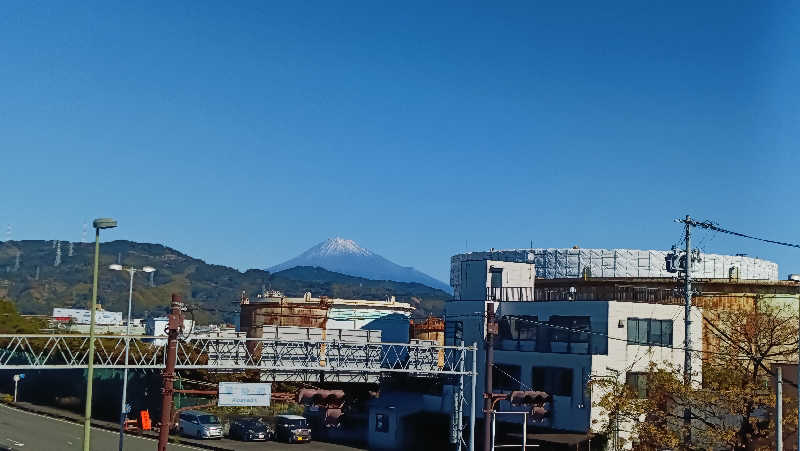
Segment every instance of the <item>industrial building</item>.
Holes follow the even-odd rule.
[[[288,326],[317,328],[323,330],[380,330],[383,342],[392,342],[407,343],[409,339],[409,320],[414,308],[409,303],[397,302],[392,296],[386,301],[337,299],[325,297],[313,298],[309,292],[302,298],[287,297],[278,292],[269,292],[264,295],[259,294],[255,299],[242,298],[240,319],[241,329],[250,338],[264,337],[263,326]]]
[[[75,324],[90,324],[91,314],[91,310],[87,309],[54,308],[52,316],[55,321],[72,322]],[[112,312],[104,310],[98,305],[95,315],[95,325],[123,325],[122,312]]]

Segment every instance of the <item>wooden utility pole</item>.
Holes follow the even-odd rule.
[[[163,373],[162,401],[161,422],[159,433],[158,451],[166,451],[172,420],[173,396],[174,391],[173,384],[175,377],[175,369],[177,357],[177,344],[180,331],[183,326],[182,304],[180,295],[172,294],[171,312],[168,318],[168,338],[166,360],[166,367]]]

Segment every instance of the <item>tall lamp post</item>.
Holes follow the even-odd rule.
[[[111,264],[108,269],[119,271],[127,271],[130,275],[128,310],[125,342],[125,353],[122,395],[120,422],[119,451],[123,451],[124,431],[125,420],[128,412],[126,406],[127,401],[126,396],[127,392],[128,372],[129,343],[131,333],[130,328],[131,324],[132,306],[132,295],[134,274],[139,271],[147,273],[151,273],[155,271],[154,267],[146,266],[140,269],[133,267],[124,267],[118,264]]]
[[[94,337],[94,331],[98,282],[99,248],[99,241],[100,229],[109,229],[117,226],[117,221],[110,218],[98,218],[93,221],[93,226],[96,232],[93,274],[93,280],[90,316],[90,333],[87,368],[87,385],[84,428],[83,451],[91,451],[91,422],[94,357],[95,348]]]

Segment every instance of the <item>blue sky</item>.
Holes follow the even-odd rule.
[[[787,241],[800,242],[798,97],[800,10],[797,5],[759,2],[574,2],[568,7],[542,2],[394,2],[107,2],[19,2],[4,2],[0,22],[0,188],[3,194],[0,225],[13,224],[12,239],[80,240],[82,223],[96,216],[113,216],[121,226],[103,237],[163,243],[214,263],[245,269],[278,263],[333,235],[350,238],[396,262],[447,280],[450,255],[465,250],[534,246],[547,247],[669,248],[682,232],[672,220],[688,213],[735,230]],[[697,234],[707,252],[746,253],[779,262],[782,274],[800,271],[800,251],[704,233]]]

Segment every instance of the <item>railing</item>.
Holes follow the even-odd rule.
[[[506,286],[502,287],[486,287],[486,300],[497,301],[533,301],[534,299],[533,287],[511,287]]]
[[[300,372],[318,374],[333,373],[376,374],[397,372],[421,375],[462,375],[471,373],[460,369],[460,365],[471,348],[463,346],[445,346],[427,343],[411,344],[403,343],[352,342],[320,340],[294,341],[251,338],[194,338],[190,341],[178,341],[176,369],[200,369],[226,371],[259,370],[271,373],[295,374]],[[86,368],[88,360],[89,335],[24,335],[0,334],[0,369],[57,369]],[[95,336],[94,367],[100,368],[164,369],[166,348],[142,340],[164,339],[164,337],[131,337],[128,362],[124,362],[125,336]]]

